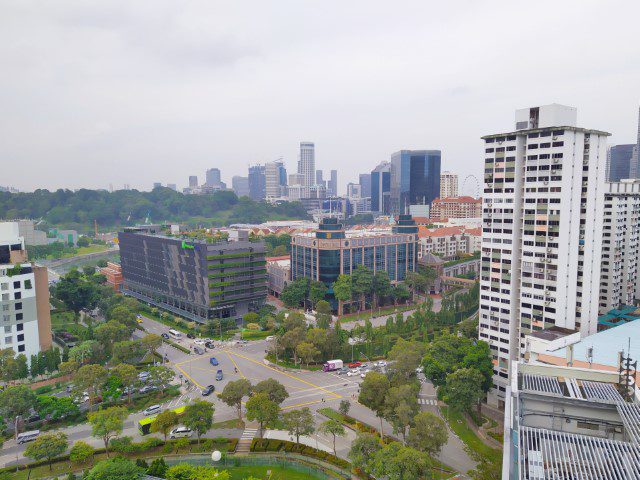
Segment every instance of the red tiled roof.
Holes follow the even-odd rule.
[[[454,197],[438,198],[434,199],[432,203],[480,203],[483,201],[480,199],[476,199],[472,197],[468,196],[461,196],[459,197]]]
[[[419,227],[419,231],[418,235],[422,238],[427,237],[441,237],[461,234],[465,232],[465,229],[462,227],[453,226],[451,227],[446,227],[431,229],[424,227]]]

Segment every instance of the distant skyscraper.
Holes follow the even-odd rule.
[[[627,144],[625,145],[614,145],[609,148],[607,156],[607,168],[606,166],[607,181],[612,182],[617,182],[623,179],[633,178],[631,168],[636,144]]]
[[[482,253],[482,269],[480,283],[479,337],[490,344],[493,363],[493,387],[488,396],[488,403],[504,408],[505,391],[510,382],[511,363],[520,360],[525,352],[525,336],[538,331],[565,329],[586,336],[597,332],[603,228],[604,224],[605,172],[608,133],[577,127],[577,112],[575,108],[554,104],[545,106],[516,110],[516,130],[485,136]]]
[[[371,176],[370,172],[365,174],[360,174],[359,177],[359,184],[361,188],[361,196],[364,197],[370,197],[371,195]]]
[[[162,187],[162,184],[160,182],[154,182],[153,186],[153,190],[154,189]]]
[[[315,179],[315,184],[320,185],[324,185],[323,175],[323,171],[321,170],[316,170]]]
[[[304,184],[304,175],[299,173],[294,173],[289,175],[289,179],[288,184],[290,186],[303,186]]]
[[[360,184],[348,183],[347,186],[347,197],[352,198],[361,198],[362,196],[361,189],[361,185]]]
[[[167,187],[172,190],[177,191],[177,185],[173,183],[169,183],[168,185],[167,183]]]
[[[637,142],[635,148],[633,149],[633,153],[631,161],[630,172],[630,178],[640,178],[640,107],[639,109],[638,127],[637,138]]]
[[[391,212],[395,214],[401,214],[408,210],[410,204],[429,204],[440,195],[440,176],[441,150],[402,150],[391,155]]]
[[[337,188],[337,181],[338,183],[337,174],[337,170],[331,170],[330,173],[330,180],[328,181],[327,190],[327,194],[330,196],[336,196],[338,195]]]
[[[249,196],[250,192],[249,187],[249,181],[248,177],[238,176],[232,176],[232,186],[233,190],[238,197]]]
[[[278,160],[276,161],[265,163],[265,190],[267,198],[277,198],[283,196],[283,189],[286,185],[286,170],[282,161]]]
[[[266,187],[265,166],[261,165],[257,165],[249,167],[248,179],[249,187],[249,195],[251,199],[258,201],[265,199],[266,195]]]
[[[209,186],[216,186],[220,184],[221,182],[221,173],[219,169],[217,168],[211,168],[206,171],[206,184]]]
[[[458,191],[458,175],[451,172],[446,171],[441,173],[440,180],[440,198],[454,198],[459,196]]]
[[[300,142],[300,157],[298,163],[298,172],[304,176],[304,186],[311,186],[315,184],[315,177],[316,173],[315,164],[315,150],[314,143],[310,142]]]
[[[388,214],[390,206],[390,162],[383,162],[371,172],[371,211],[383,214]]]
[[[197,188],[198,186],[198,180],[197,176],[189,176],[189,188]]]

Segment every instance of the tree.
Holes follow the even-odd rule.
[[[372,289],[374,296],[374,308],[378,305],[380,298],[383,298],[389,296],[391,289],[391,284],[388,273],[384,270],[378,270],[373,276],[373,282]]]
[[[492,457],[480,456],[478,455],[476,468],[467,472],[471,479],[476,480],[498,480],[502,479],[502,456]]]
[[[80,363],[74,360],[67,360],[69,361],[64,361],[60,363],[59,368],[60,372],[64,375],[70,375],[74,373],[79,369],[80,365]]]
[[[320,431],[325,434],[329,434],[333,436],[333,447],[334,455],[337,455],[336,448],[336,436],[342,436],[346,435],[345,429],[341,423],[333,419],[329,419],[321,424],[319,428]]]
[[[132,394],[134,387],[137,383],[139,381],[138,377],[138,373],[137,369],[133,365],[122,363],[117,365],[111,369],[111,374],[120,380],[122,386],[126,388],[127,390],[128,403],[131,403]]]
[[[15,363],[15,351],[11,348],[0,349],[0,379],[6,382],[10,381],[15,379],[16,364]]]
[[[143,348],[141,340],[127,340],[118,342],[113,345],[112,362],[117,363],[136,363],[144,356],[145,352]]]
[[[231,407],[235,407],[237,411],[239,420],[242,421],[242,399],[250,395],[252,387],[250,381],[245,378],[233,381],[226,384],[219,398],[226,404]]]
[[[318,328],[326,330],[330,328],[331,323],[332,319],[331,308],[330,304],[325,300],[320,300],[316,305],[316,325]]]
[[[63,454],[67,448],[68,444],[66,433],[59,432],[61,433],[45,433],[41,435],[32,443],[28,445],[24,452],[24,455],[37,461],[46,460],[49,466],[49,470],[52,470],[51,462],[54,458]]]
[[[70,461],[76,464],[84,464],[88,459],[94,455],[95,449],[84,441],[79,440],[75,442],[70,451],[69,457]]]
[[[140,339],[141,345],[143,350],[149,354],[154,354],[162,345],[162,339],[159,335],[153,334],[148,334]]]
[[[25,385],[20,385],[9,387],[0,392],[0,415],[11,422],[15,417],[27,415],[32,407],[36,404],[36,395],[30,388]]]
[[[94,412],[88,414],[88,420],[92,427],[92,436],[103,439],[107,456],[109,456],[108,446],[110,439],[115,437],[121,433],[123,429],[124,421],[128,415],[126,408],[116,406]]]
[[[343,416],[347,416],[349,412],[351,404],[348,400],[341,400],[339,406],[339,411]]]
[[[116,306],[109,311],[107,316],[109,320],[114,320],[133,329],[135,329],[137,325],[136,315],[134,311],[125,305],[121,304]]]
[[[80,412],[78,405],[69,397],[61,397],[41,395],[37,397],[36,410],[41,417],[49,417],[55,420],[79,414]]]
[[[384,477],[390,480],[412,480],[426,477],[430,471],[430,461],[427,455],[412,448],[404,446],[397,442],[393,442],[376,452],[368,465],[370,473],[377,477]]]
[[[417,390],[410,385],[405,384],[399,386],[390,388],[385,397],[385,407],[384,416],[392,425],[394,429],[394,433],[401,433],[404,443],[406,443],[406,437],[407,429],[412,423],[419,410],[419,406],[417,402]]]
[[[214,407],[211,403],[204,401],[196,401],[186,406],[182,419],[183,425],[195,431],[198,438],[198,443],[199,445],[201,436],[211,428],[213,423]]]
[[[158,433],[162,433],[166,442],[168,434],[172,427],[176,426],[179,422],[177,413],[171,410],[165,410],[156,416],[152,423],[150,428],[151,432]]]
[[[288,308],[297,308],[305,301],[307,294],[307,289],[308,279],[304,278],[300,278],[291,282],[285,286],[279,298]]]
[[[292,330],[286,332],[282,337],[280,343],[283,347],[292,351],[294,363],[297,364],[298,362],[297,349],[297,345],[304,341],[306,328],[299,327]]]
[[[355,440],[352,442],[348,457],[351,461],[354,467],[364,470],[369,462],[382,447],[380,440],[376,435],[368,433],[358,433]]]
[[[444,421],[433,413],[424,411],[417,414],[414,420],[414,424],[410,429],[408,439],[408,443],[411,447],[429,454],[433,458],[439,454],[443,445],[447,443],[448,437],[448,430]]]
[[[327,288],[323,282],[313,280],[309,282],[309,292],[308,294],[310,303],[315,308],[318,302],[323,300],[327,292]]]
[[[333,285],[333,290],[335,298],[338,300],[338,314],[340,317],[343,313],[343,309],[344,303],[350,301],[352,297],[352,280],[350,275],[340,274]]]
[[[254,394],[246,403],[246,416],[249,421],[258,421],[260,425],[260,434],[262,438],[265,425],[271,425],[277,420],[280,409],[278,404],[272,400],[266,392]]]
[[[152,461],[147,470],[147,475],[154,477],[165,478],[168,467],[162,456],[161,458],[157,458]]]
[[[150,382],[154,385],[160,388],[163,392],[170,383],[175,377],[175,372],[171,368],[164,366],[153,366],[148,369]]]
[[[15,379],[24,379],[28,377],[29,373],[28,363],[26,355],[21,353],[16,356],[15,362],[16,360],[15,367]]]
[[[365,302],[366,296],[372,292],[373,282],[373,273],[370,269],[363,265],[358,265],[351,275],[352,293],[360,297],[360,309],[365,310]]]
[[[296,350],[297,354],[306,365],[308,367],[310,363],[316,359],[321,352],[316,348],[314,344],[307,342],[302,342],[297,345]]]
[[[106,460],[99,462],[91,469],[86,477],[86,480],[139,480],[145,475],[145,471],[130,460],[122,457],[114,457],[116,458]]]
[[[477,404],[482,400],[484,393],[482,389],[483,377],[481,373],[477,370],[472,368],[463,368],[447,375],[443,396],[444,401],[453,409],[460,412],[468,412],[473,405]]]
[[[398,383],[405,383],[416,375],[416,368],[420,365],[425,349],[423,342],[409,341],[400,338],[389,352],[388,357],[393,362],[389,369],[393,377],[398,376]]]
[[[83,392],[87,392],[89,399],[89,408],[91,409],[95,399],[98,396],[102,386],[105,382],[107,377],[107,372],[101,365],[89,364],[80,367],[74,376],[74,389],[77,394],[82,396]]]
[[[390,387],[389,379],[385,375],[378,372],[372,371],[366,375],[361,385],[358,401],[375,412],[380,419],[380,435],[383,439],[383,424],[382,422],[385,410],[385,396]]]
[[[279,405],[287,398],[290,397],[284,386],[279,382],[273,378],[268,378],[256,384],[253,388],[253,393],[256,394],[265,393],[269,399]]]
[[[297,444],[301,435],[311,435],[315,430],[313,416],[309,408],[306,407],[299,410],[290,410],[282,415],[282,419],[284,426],[288,431],[290,435],[295,436]]]
[[[92,363],[98,363],[104,360],[104,351],[102,345],[98,342],[94,340],[86,340],[71,348],[68,355],[70,361],[73,361],[81,365]]]
[[[409,290],[402,284],[397,284],[393,289],[392,287],[391,294],[394,299],[394,303],[400,302],[402,303],[406,302],[410,295]]]
[[[94,332],[95,339],[102,344],[104,351],[108,354],[110,353],[114,343],[117,342],[126,340],[131,336],[132,330],[128,327],[119,322],[114,320],[109,321],[99,325]]]

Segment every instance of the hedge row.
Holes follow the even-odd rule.
[[[110,441],[110,451],[124,454],[131,453],[142,453],[160,447],[170,447],[167,451],[173,451],[176,441],[172,440],[165,441],[152,436],[145,441],[136,443],[130,441],[131,437],[124,437]],[[216,446],[222,447],[226,443],[226,450],[230,452],[235,450],[239,439],[229,439],[221,437],[212,439],[210,438],[202,439],[198,448],[204,451],[211,451]],[[4,473],[12,473],[18,470],[22,470],[31,469],[49,464],[50,463],[46,460],[8,467],[0,468],[0,476]],[[56,463],[69,461],[69,453],[53,459],[52,463]],[[105,448],[96,448],[93,454],[105,454]],[[190,439],[190,445],[197,445],[197,439]]]
[[[269,439],[253,439],[250,450],[253,452],[276,452],[295,453],[307,456],[328,462],[341,468],[347,470],[351,470],[351,464],[348,462],[327,452],[310,447],[305,445],[283,440]]]

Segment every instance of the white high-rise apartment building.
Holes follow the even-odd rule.
[[[283,185],[282,172],[284,165],[282,161],[274,161],[265,163],[265,191],[267,199],[281,197],[283,194]]]
[[[316,178],[315,157],[315,150],[314,143],[310,142],[300,142],[300,157],[298,163],[298,173],[303,175],[304,179],[304,186],[310,186],[315,185]]]
[[[554,104],[516,111],[516,131],[485,136],[485,169],[484,180],[482,258],[479,336],[491,345],[494,367],[494,386],[489,395],[489,404],[503,407],[510,362],[519,359],[525,353],[524,336],[529,333],[554,327],[580,332],[583,337],[596,332],[597,325],[605,182],[605,170],[607,151],[606,132],[576,127],[577,112],[575,108]]]
[[[0,349],[12,348],[16,354],[24,354],[28,360],[42,350],[48,350],[52,345],[49,296],[47,269],[28,262],[23,237],[19,236],[19,226],[17,222],[0,222]]]
[[[601,315],[622,305],[633,305],[635,300],[640,297],[640,285],[638,285],[638,267],[640,260],[640,180],[622,180],[618,182],[606,183],[604,198],[604,215],[601,274],[601,287],[599,305]]]
[[[457,174],[450,172],[446,171],[441,173],[440,178],[440,199],[455,197],[459,197],[458,188],[459,183]]]

